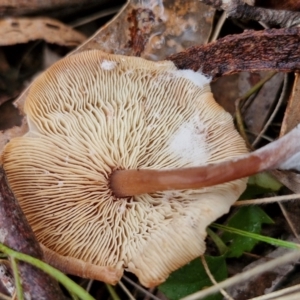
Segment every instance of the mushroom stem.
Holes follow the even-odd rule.
[[[289,133],[276,141],[271,143],[264,147],[251,153],[232,160],[222,162],[198,167],[177,169],[173,170],[152,170],[148,169],[128,170],[117,170],[112,173],[111,178],[111,188],[116,197],[124,197],[169,190],[197,189],[215,185],[245,177],[261,172],[277,168],[295,155],[300,152],[300,125],[299,125]]]

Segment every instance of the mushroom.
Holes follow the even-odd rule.
[[[70,56],[56,63],[38,78],[31,87],[25,103],[29,132],[24,136],[11,140],[4,149],[2,160],[10,185],[37,237],[43,247],[46,259],[59,268],[68,273],[116,283],[125,269],[136,274],[143,285],[149,287],[163,282],[171,272],[205,252],[206,226],[225,213],[245,189],[247,179],[240,179],[212,187],[163,191],[123,197],[119,197],[112,191],[113,173],[117,170],[146,169],[164,170],[193,167],[229,160],[247,152],[244,142],[234,128],[232,117],[215,102],[209,86],[209,79],[199,73],[188,70],[177,70],[171,61],[153,62],[140,58],[108,54],[95,49]]]

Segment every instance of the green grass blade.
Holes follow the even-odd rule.
[[[295,243],[285,241],[272,238],[258,234],[245,231],[231,227],[214,223],[210,225],[210,227],[222,230],[228,232],[240,235],[254,239],[255,239],[259,241],[265,242],[274,246],[285,247],[285,248],[294,249],[300,249],[300,245]]]
[[[60,283],[68,290],[72,293],[77,296],[81,299],[88,300],[96,300],[81,287],[74,282],[68,277],[60,271],[38,259],[22,253],[15,251],[1,243],[0,244],[0,251],[6,254],[12,258],[21,261],[28,263],[40,269],[49,275],[53,277]]]

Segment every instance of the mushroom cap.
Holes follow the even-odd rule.
[[[117,169],[169,169],[198,166],[228,160],[247,152],[244,142],[234,128],[232,117],[215,102],[209,87],[209,79],[198,73],[188,70],[178,71],[172,62],[152,62],[139,58],[107,54],[97,50],[91,50],[67,57],[53,65],[35,81],[30,89],[25,105],[30,131],[25,136],[13,139],[5,148],[2,159],[9,183],[19,202],[40,243],[61,257],[71,257],[79,261],[116,270],[120,277],[124,269],[136,274],[143,285],[152,286],[163,282],[171,272],[205,252],[206,227],[217,218],[226,213],[246,187],[246,180],[242,179],[212,187],[195,190],[168,191],[116,199],[110,188],[110,174]]]

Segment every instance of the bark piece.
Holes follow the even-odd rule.
[[[168,59],[174,62],[179,69],[191,69],[195,71],[199,70],[206,75],[210,76],[214,79],[223,76],[245,71],[269,70],[287,72],[296,71],[300,69],[300,28],[273,29],[260,31],[254,31],[250,30],[238,35],[230,35],[207,45],[191,47],[187,50],[170,56]]]

